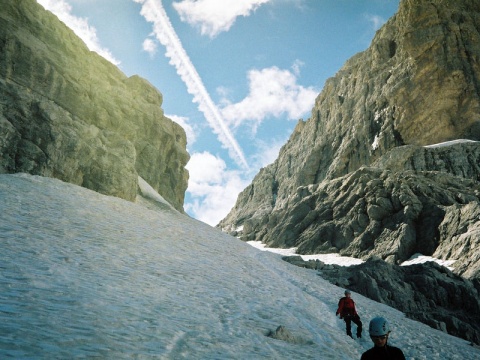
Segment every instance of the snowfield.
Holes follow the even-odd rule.
[[[260,250],[267,251],[285,256],[300,256],[304,261],[315,260],[319,260],[326,264],[333,264],[341,266],[348,266],[357,265],[363,263],[364,260],[350,257],[341,256],[335,253],[327,254],[305,255],[296,253],[297,248],[279,249],[281,248],[268,248],[262,243],[258,241],[248,241],[247,243]],[[406,266],[433,261],[453,271],[455,260],[444,260],[435,258],[430,256],[426,256],[416,253],[409,259],[399,265]]]
[[[101,358],[106,359],[360,359],[361,354],[372,345],[366,333],[362,340],[353,340],[346,336],[344,323],[334,315],[343,290],[322,279],[315,271],[299,268],[281,260],[281,255],[257,249],[172,209],[143,182],[144,197],[134,203],[103,195],[53,179],[21,174],[0,176],[0,358],[41,359]],[[383,314],[392,324],[390,343],[403,349],[407,359],[480,359],[480,350],[461,340],[408,319],[398,311],[353,293],[359,313],[366,328],[370,319]],[[292,341],[277,340],[265,335],[283,325],[292,335]]]
[[[445,142],[435,144],[424,146],[426,148],[436,148],[452,146],[452,145],[466,143],[475,143],[479,141],[477,141],[466,139],[455,139],[457,140],[453,140]]]

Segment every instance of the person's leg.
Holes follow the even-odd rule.
[[[351,318],[350,316],[346,316],[344,319],[344,320],[346,324],[346,332],[348,336],[352,337],[351,328]]]
[[[357,326],[357,332],[356,334],[358,338],[360,338],[362,333],[362,323],[359,317],[357,316],[352,319]]]

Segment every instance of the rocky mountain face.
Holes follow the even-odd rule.
[[[300,254],[335,252],[365,259],[377,257],[395,265],[417,253],[455,260],[455,273],[467,278],[480,278],[479,236],[480,232],[480,119],[480,2],[473,0],[401,0],[397,13],[378,31],[369,48],[349,59],[336,75],[326,82],[307,121],[300,121],[275,162],[260,171],[249,186],[239,195],[236,205],[218,227],[244,240],[261,241],[272,247],[297,247]]]
[[[127,77],[116,67],[95,53],[91,52],[79,38],[52,14],[32,0],[2,0],[0,11],[0,173],[11,173],[22,172],[56,178],[106,194],[132,200],[137,196],[138,176],[142,178],[178,210],[182,211],[188,176],[185,166],[189,158],[186,148],[185,130],[163,115],[161,93],[145,80],[137,76]]]
[[[338,252],[342,255],[367,259],[375,256],[395,264],[406,260],[416,253],[443,258],[456,259],[456,271],[466,277],[480,277],[480,261],[478,257],[480,222],[478,215],[480,210],[480,183],[473,179],[454,175],[456,170],[476,176],[480,173],[480,143],[462,143],[438,148],[426,148],[407,146],[398,149],[401,156],[395,160],[395,151],[390,152],[388,160],[381,159],[370,167],[364,167],[336,179],[297,188],[296,193],[289,198],[284,210],[272,212],[262,227],[263,233],[258,233],[253,221],[244,221],[243,234],[256,234],[255,240],[260,240],[272,247],[296,247],[299,254],[309,254]],[[428,164],[436,164],[431,159],[442,159],[443,163],[448,162],[450,155],[460,154],[470,154],[475,166],[463,161],[464,156],[451,158],[451,171],[428,170]],[[391,162],[398,165],[403,161],[415,168],[396,171],[374,165]],[[409,153],[412,157],[407,159],[403,158]]]

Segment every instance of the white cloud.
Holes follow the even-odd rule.
[[[228,170],[226,164],[223,159],[208,152],[198,153],[193,153],[186,167],[190,176],[187,191],[191,196],[192,200],[184,204],[185,210],[195,218],[212,226],[217,225],[231,210],[235,206],[239,193],[249,185],[259,169],[272,163],[277,159],[280,149],[285,144],[286,139],[276,139],[267,141],[256,140],[255,145],[258,150],[256,155],[252,156],[253,166],[247,171]]]
[[[185,210],[195,218],[212,226],[217,225],[228,213],[234,206],[238,195],[249,183],[252,179],[243,180],[240,171],[227,170],[227,166],[222,159],[207,152],[201,153],[194,153],[191,157],[186,167],[190,175],[187,192],[194,198],[193,203],[185,203]]]
[[[169,115],[165,114],[166,118],[167,117],[178,124],[185,130],[187,138],[187,145],[190,146],[196,141],[197,137],[195,129],[188,122],[188,118],[175,115]]]
[[[193,102],[197,103],[199,109],[204,115],[211,128],[224,148],[228,149],[230,157],[238,164],[244,168],[249,168],[243,152],[207,91],[200,77],[183,47],[164,9],[160,0],[134,0],[142,5],[141,15],[148,21],[153,23],[154,33],[156,37],[166,49],[166,55],[170,60],[170,64],[176,68],[178,74],[187,87],[187,91],[193,96]]]
[[[144,51],[145,51],[151,55],[149,56],[154,56],[157,51],[157,42],[154,40],[150,38],[146,38],[148,39],[145,39],[142,45]]]
[[[96,28],[89,25],[87,19],[77,17],[71,14],[72,8],[65,0],[37,0],[38,3],[54,14],[71,29],[73,30],[78,37],[82,39],[90,50],[97,53],[115,65],[120,65],[120,61],[115,58],[108,49],[102,47],[96,33]]]
[[[386,21],[385,19],[377,15],[370,14],[366,14],[365,16],[366,20],[372,23],[373,29],[373,30],[377,31]]]
[[[300,69],[304,64],[305,63],[297,59],[292,66],[293,73],[297,76],[301,75],[300,74]]]
[[[239,193],[245,189],[251,182],[254,176],[258,173],[259,169],[272,163],[277,159],[280,150],[287,140],[290,134],[286,134],[286,138],[282,139],[276,139],[265,141],[256,139],[254,144],[257,149],[257,154],[252,156],[252,167],[247,171],[228,170],[226,164],[223,159],[208,152],[198,153],[194,153],[191,157],[186,167],[190,174],[187,192],[192,198],[184,204],[185,211],[195,218],[212,226],[217,225],[233,208],[237,200]]]
[[[252,157],[256,168],[260,169],[274,162],[278,158],[281,147],[288,141],[290,134],[287,134],[284,139],[268,139],[268,141],[257,139],[256,142],[257,153]]]
[[[192,26],[200,28],[201,34],[214,37],[221,32],[229,30],[239,16],[248,16],[259,7],[263,4],[267,3],[272,0],[185,0],[178,2],[174,2],[173,5],[180,17],[182,21],[186,22]]]
[[[278,117],[284,113],[291,119],[298,119],[313,108],[315,99],[319,92],[318,90],[312,87],[303,87],[297,83],[297,76],[288,70],[282,70],[277,67],[271,67],[260,70],[252,70],[248,72],[249,86],[249,94],[241,101],[237,103],[230,103],[225,99],[222,101],[225,105],[221,110],[223,117],[228,121],[230,125],[237,127],[247,121],[252,122],[255,129],[267,116]],[[298,63],[294,64],[294,71],[298,71]]]

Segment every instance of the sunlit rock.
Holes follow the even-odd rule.
[[[139,175],[178,210],[183,211],[183,203],[188,177],[185,165],[189,158],[186,148],[186,138],[184,129],[163,115],[161,93],[145,80],[137,76],[127,77],[115,66],[94,52],[90,52],[84,43],[68,28],[53,15],[33,0],[1,2],[0,19],[0,173],[11,173],[22,172],[58,178],[109,195],[134,200],[137,193],[137,180]]]

